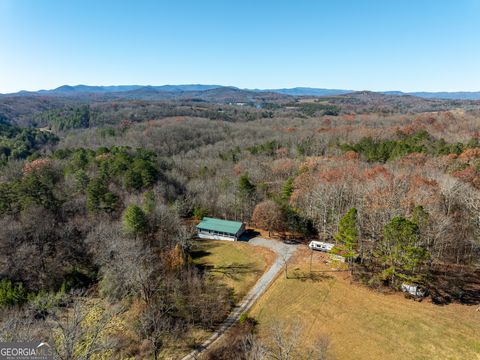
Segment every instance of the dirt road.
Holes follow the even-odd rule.
[[[220,339],[225,332],[236,323],[242,314],[248,311],[258,298],[261,296],[283,268],[287,260],[292,256],[296,249],[296,245],[292,244],[286,244],[280,241],[263,239],[263,238],[256,237],[247,242],[253,246],[260,246],[268,248],[275,252],[277,256],[273,264],[261,277],[245,298],[239,305],[235,307],[227,318],[217,330],[214,334],[203,343],[202,343],[198,349],[183,357],[181,360],[193,360],[198,358],[198,356]]]

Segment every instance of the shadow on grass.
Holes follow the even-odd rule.
[[[193,260],[201,259],[199,258],[205,257],[211,254],[211,252],[201,249],[197,250],[194,250],[190,252],[190,256],[192,257]]]
[[[201,266],[202,270],[205,270],[211,273],[220,274],[220,275],[233,280],[240,280],[241,277],[246,274],[258,272],[254,268],[255,264],[251,263],[245,264],[232,263],[232,264],[220,266],[205,265]]]
[[[251,229],[247,229],[241,236],[238,240],[239,241],[247,242],[252,239],[261,235],[259,232]]]
[[[212,249],[221,245],[221,242],[198,240],[192,244],[192,248],[190,252],[190,256],[194,261],[197,268],[203,272],[222,276],[236,281],[240,280],[243,275],[251,273],[258,273],[260,270],[255,269],[255,263],[235,263],[235,262],[222,265],[215,265],[207,263],[202,263],[201,259],[212,254]]]
[[[303,271],[296,269],[294,270],[288,274],[288,279],[294,279],[302,281],[307,281],[318,282],[333,279],[333,276],[328,274],[324,272],[313,272]]]
[[[193,260],[196,260],[207,256],[211,254],[210,250],[214,248],[219,246],[220,245],[214,242],[209,242],[202,240],[197,240],[193,242],[192,247],[190,251],[190,255]]]

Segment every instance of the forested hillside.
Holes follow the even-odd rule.
[[[210,276],[190,260],[194,220],[206,215],[243,221],[282,237],[307,242],[316,238],[337,244],[335,252],[344,255],[356,281],[376,289],[398,289],[402,282],[421,284],[429,289],[434,303],[480,303],[480,104],[473,102],[441,101],[367,93],[312,99],[262,95],[238,105],[228,97],[233,94],[211,95],[214,89],[199,97],[163,100],[102,99],[98,100],[48,98],[39,105],[38,98],[0,98],[0,253],[0,333],[3,337],[26,338],[38,333],[51,338],[62,358],[83,358],[79,355],[93,350],[105,358],[163,356],[172,349],[182,351],[194,345],[199,333],[211,331],[227,314],[234,302],[231,290]]]

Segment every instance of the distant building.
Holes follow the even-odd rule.
[[[245,224],[241,222],[225,220],[214,218],[204,217],[200,223],[196,226],[198,233],[198,237],[202,238],[220,240],[224,240],[235,241],[239,239],[239,238],[245,230]]]

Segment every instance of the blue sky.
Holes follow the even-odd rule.
[[[480,91],[480,0],[436,0],[370,1],[338,0],[334,1],[278,0],[199,0],[195,1],[101,0],[0,0],[0,93],[53,87],[65,84],[113,85],[124,84],[176,84],[195,83],[232,85],[244,88],[272,88],[304,86],[361,90],[446,91]]]

